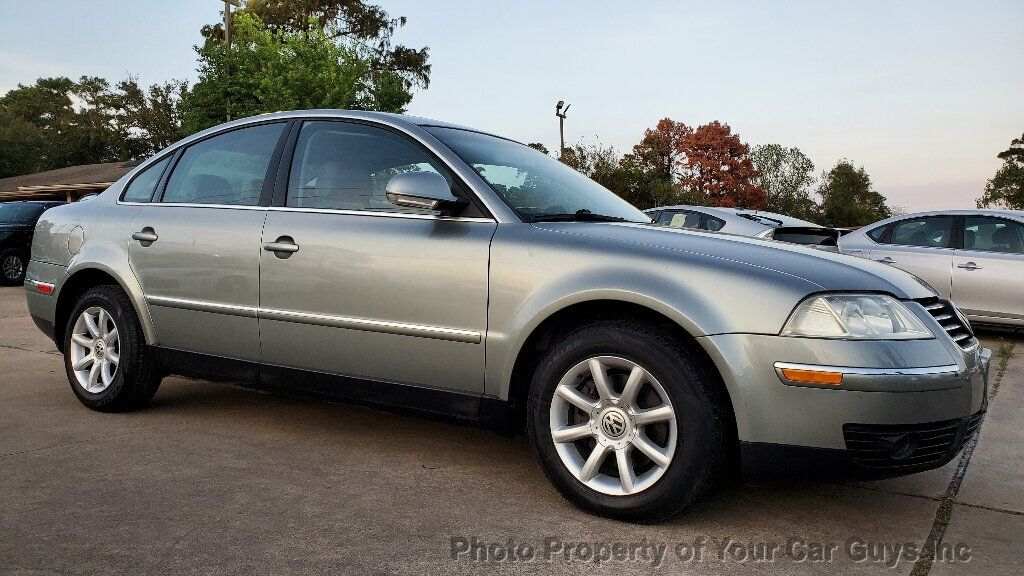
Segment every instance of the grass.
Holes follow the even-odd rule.
[[[1014,356],[1015,342],[1001,339],[997,345],[995,353],[998,362],[992,388],[989,397],[992,398],[998,393],[999,385],[1006,370],[1009,362]]]

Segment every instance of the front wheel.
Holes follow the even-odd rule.
[[[154,353],[145,343],[140,323],[128,298],[118,286],[98,286],[85,292],[75,306],[65,332],[64,355],[67,376],[72,389],[82,403],[95,410],[110,412],[134,410],[145,406],[156,392],[161,380],[160,368]]]
[[[528,410],[528,429],[532,446],[548,478],[566,498],[588,511],[628,521],[654,522],[673,516],[697,500],[712,486],[723,461],[723,434],[722,401],[718,389],[685,345],[664,331],[632,321],[599,322],[574,331],[547,353],[532,381]]]
[[[26,260],[24,255],[18,250],[11,248],[12,249],[0,250],[0,284],[5,285],[17,285],[24,282],[26,267]]]

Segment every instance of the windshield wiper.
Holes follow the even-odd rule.
[[[626,222],[625,218],[592,213],[592,212],[586,209],[582,209],[572,213],[564,213],[544,214],[533,216],[530,221],[535,222],[579,221],[602,222]]]

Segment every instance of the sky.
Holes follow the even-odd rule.
[[[413,47],[429,46],[432,69],[430,87],[415,94],[409,113],[450,121],[558,149],[558,123],[553,107],[559,99],[571,104],[566,123],[566,142],[599,142],[626,152],[663,116],[694,126],[714,120],[726,122],[749,144],[775,143],[798,147],[812,159],[819,174],[844,157],[865,168],[890,203],[911,210],[969,208],[1001,162],[994,156],[1024,131],[1024,1],[706,1],[470,1],[376,0],[390,14],[409,18],[395,40]],[[131,74],[148,84],[174,78],[196,81],[195,51],[201,25],[220,21],[221,0],[0,0],[0,93],[40,77],[96,75],[115,81]]]

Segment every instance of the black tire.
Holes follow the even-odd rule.
[[[534,452],[547,477],[565,498],[585,510],[619,520],[648,523],[665,520],[679,513],[700,499],[714,484],[722,468],[724,459],[724,400],[720,389],[685,345],[666,331],[634,321],[613,320],[596,322],[571,332],[549,351],[539,365],[531,384],[527,409],[527,429]],[[669,397],[674,410],[678,437],[672,459],[660,478],[647,488],[635,494],[612,496],[588,487],[566,467],[555,448],[549,423],[552,398],[562,376],[579,363],[595,356],[615,356],[638,364],[659,382]]]
[[[133,306],[125,293],[117,286],[104,285],[89,289],[78,300],[65,327],[63,351],[67,376],[72,389],[82,404],[94,410],[105,412],[119,412],[135,410],[145,407],[156,393],[162,378],[162,372],[155,352],[146,345],[141,326]],[[89,392],[79,383],[72,365],[71,343],[74,326],[84,311],[95,307],[102,308],[112,319],[117,329],[120,360],[108,387],[96,393]]]
[[[4,250],[0,250],[0,285],[12,286],[23,284],[25,277],[25,273],[27,266],[27,259],[21,251],[13,248],[9,248]]]

